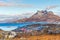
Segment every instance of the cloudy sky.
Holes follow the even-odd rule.
[[[60,0],[0,0],[0,15],[16,15],[17,13],[17,15],[25,13],[36,12],[38,10],[42,10],[46,8],[47,6],[51,6],[55,5],[58,6],[56,5],[60,6]],[[59,14],[60,8],[60,7],[57,7],[53,9],[49,9],[55,12],[55,14]],[[29,15],[30,15],[30,14],[29,13]]]

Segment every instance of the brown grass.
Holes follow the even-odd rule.
[[[21,37],[24,38],[20,40],[59,40],[60,40],[60,34],[56,34],[58,35],[45,35],[35,36],[31,36],[27,38],[25,37]],[[12,40],[19,40],[21,39],[19,38],[15,38]]]

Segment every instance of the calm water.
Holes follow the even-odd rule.
[[[23,27],[27,25],[36,24],[48,24],[45,22],[25,22],[23,23],[0,23],[0,29],[7,31],[13,30],[19,27]]]
[[[0,23],[0,26],[20,26],[21,27],[22,26],[34,24],[47,24],[47,22],[24,22],[22,23]]]

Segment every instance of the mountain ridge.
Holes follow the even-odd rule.
[[[17,22],[60,22],[60,17],[59,16],[54,14],[52,11],[42,10],[43,11],[38,11],[33,15],[29,18],[26,18],[15,21]]]

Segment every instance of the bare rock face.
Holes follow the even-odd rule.
[[[60,22],[60,17],[56,15],[51,11],[43,10],[45,11],[41,10],[43,11],[38,11],[33,15],[29,18],[26,18],[18,20],[17,22]]]

